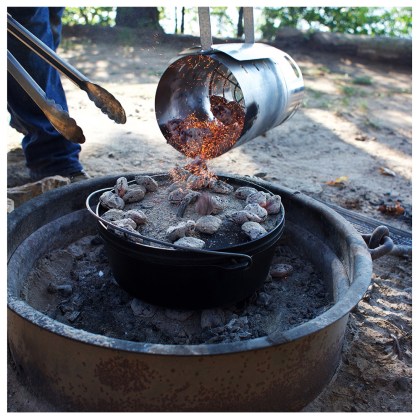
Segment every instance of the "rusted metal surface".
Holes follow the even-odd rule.
[[[66,337],[45,328],[37,328],[10,310],[9,319],[9,340],[14,360],[28,378],[32,388],[45,395],[61,409],[68,411],[270,411],[295,411],[301,409],[316,396],[333,375],[339,360],[346,319],[339,320],[334,327],[291,342],[235,353],[196,355],[187,353],[183,355],[155,354],[119,348],[117,342],[112,348],[96,343],[90,344]]]
[[[24,261],[18,270],[19,245],[30,234],[51,221],[84,208],[84,199],[91,191],[113,184],[116,176],[87,181],[47,193],[10,213],[8,226],[9,264],[8,295],[8,341],[13,358],[19,370],[27,379],[30,387],[48,398],[58,409],[68,411],[297,411],[309,403],[328,383],[338,366],[348,314],[361,298],[369,285],[372,268],[369,252],[361,236],[337,213],[299,193],[266,183],[260,183],[281,195],[286,211],[286,233],[301,243],[319,264],[326,278],[331,278],[331,292],[336,302],[328,311],[308,322],[284,332],[274,332],[268,336],[230,344],[192,345],[168,345],[131,342],[85,332],[60,323],[33,309],[19,297],[19,284],[25,272]]]

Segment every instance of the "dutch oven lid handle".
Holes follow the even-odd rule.
[[[106,226],[111,225],[112,229],[120,231],[129,237],[135,237],[147,241],[166,246],[166,247],[178,249],[190,252],[225,257],[230,259],[229,263],[218,265],[220,264],[208,264],[211,266],[216,266],[225,270],[238,271],[250,268],[253,262],[252,257],[246,254],[239,253],[235,253],[194,248],[177,245],[142,235],[138,232],[135,233],[113,224],[100,216],[97,212],[93,211],[91,206],[90,201],[95,194],[102,193],[110,188],[105,188],[100,190],[95,191],[88,196],[86,200],[86,206],[88,210],[95,218]],[[99,207],[99,202],[97,208]]]

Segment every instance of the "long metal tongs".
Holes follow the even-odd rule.
[[[85,138],[82,130],[77,124],[75,120],[69,116],[68,112],[64,110],[61,106],[54,101],[47,98],[45,93],[34,80],[26,71],[9,51],[7,51],[7,70],[15,79],[19,84],[28,94],[31,98],[43,112],[56,130],[60,133],[68,140],[77,143],[85,143]]]
[[[111,94],[99,85],[93,83],[84,75],[60,57],[51,49],[29,31],[20,24],[8,13],[7,20],[7,30],[29,48],[51,65],[66,76],[81,89],[85,91],[88,96],[103,113],[107,114],[109,118],[120,124],[126,123],[126,115],[124,110],[119,101]],[[53,101],[48,99],[42,90],[17,61],[8,50],[8,71],[31,97],[46,115],[56,129],[65,136],[68,140],[80,143],[84,143],[84,137],[80,128],[73,119],[69,117],[68,113],[65,111]]]

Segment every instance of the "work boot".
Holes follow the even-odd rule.
[[[68,175],[67,177],[70,179],[71,183],[73,183],[89,179],[91,178],[89,174],[86,171],[82,170]]]

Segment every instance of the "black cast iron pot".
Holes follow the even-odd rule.
[[[209,308],[238,302],[250,296],[261,287],[267,277],[276,246],[284,230],[285,219],[283,206],[275,218],[274,228],[261,238],[227,246],[228,241],[219,238],[217,248],[199,250],[181,247],[168,243],[166,248],[154,246],[153,242],[161,243],[163,242],[139,235],[144,240],[142,244],[136,243],[108,228],[110,223],[100,217],[101,210],[98,204],[94,213],[91,209],[93,198],[105,190],[100,190],[91,194],[87,201],[87,207],[98,220],[98,231],[104,241],[109,261],[114,277],[120,286],[130,294],[153,304],[176,308],[191,309]],[[249,186],[268,193],[271,191],[248,181],[224,176],[218,178],[235,186]],[[159,175],[159,179],[167,179],[168,175]]]

